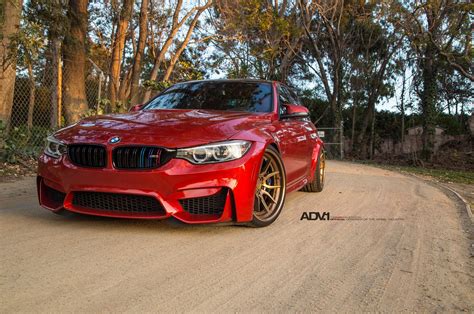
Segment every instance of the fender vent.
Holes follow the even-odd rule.
[[[43,183],[42,182],[43,197],[42,201],[50,207],[58,207],[63,206],[64,201],[66,196],[66,194],[50,187]]]
[[[181,199],[179,201],[184,210],[189,213],[195,215],[208,215],[221,216],[224,210],[225,205],[227,196],[227,189],[223,188],[222,190],[215,194],[210,196],[193,198]]]

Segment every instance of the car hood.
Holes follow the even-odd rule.
[[[150,110],[148,111],[141,111],[124,114],[98,116],[87,118],[69,127],[62,129],[55,133],[55,137],[67,144],[76,143],[88,143],[107,144],[111,137],[119,136],[122,144],[158,145],[170,148],[194,146],[229,139],[238,132],[258,127],[271,121],[271,114],[239,112],[230,112],[207,110]]]

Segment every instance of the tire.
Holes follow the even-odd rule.
[[[324,187],[325,173],[325,153],[323,149],[321,149],[318,155],[318,158],[316,168],[312,182],[307,183],[302,189],[302,191],[307,192],[320,192],[322,191]]]
[[[252,227],[264,227],[273,223],[279,216],[283,207],[286,195],[286,176],[284,166],[279,153],[273,146],[269,146],[265,151],[262,160],[259,173],[259,176],[255,190],[255,198],[253,214],[253,220],[248,224]]]

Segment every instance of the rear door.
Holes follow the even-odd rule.
[[[287,119],[279,119],[280,129],[277,133],[279,139],[282,158],[284,163],[287,177],[288,186],[298,182],[307,176],[310,165],[310,155],[308,151],[308,130],[305,121],[301,118],[289,118]],[[298,100],[294,98],[286,86],[278,84],[279,102],[279,106],[280,114],[285,114],[283,104],[287,103],[298,104]]]

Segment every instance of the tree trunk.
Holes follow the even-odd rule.
[[[61,108],[62,95],[61,64],[61,42],[56,38],[51,39],[52,65],[52,89],[53,89],[51,97],[51,118],[50,122],[51,128],[55,129],[60,126],[61,116],[60,108]]]
[[[360,158],[365,159],[367,156],[368,149],[369,139],[367,135],[367,130],[370,124],[371,126],[374,118],[375,106],[375,98],[373,91],[369,96],[367,103],[367,109],[363,120],[362,125],[357,141],[358,151]]]
[[[205,6],[201,7],[197,12],[194,17],[188,29],[186,36],[184,40],[171,59],[168,67],[163,78],[163,81],[168,81],[170,77],[176,63],[184,50],[188,44],[191,38],[191,36],[198,21],[201,14],[208,8],[209,8],[212,3],[212,1],[208,1]]]
[[[356,116],[357,106],[358,100],[355,100],[354,104],[353,105],[352,119],[351,142],[351,152],[352,154],[355,148],[355,134]]]
[[[33,126],[33,119],[35,100],[35,80],[33,72],[33,68],[31,63],[29,63],[27,68],[28,72],[29,88],[29,101],[27,119],[27,124],[28,134],[31,135],[31,131]]]
[[[140,12],[139,27],[139,38],[137,47],[137,51],[135,55],[132,71],[131,84],[130,96],[132,105],[136,105],[139,100],[139,82],[142,66],[142,58],[144,50],[146,44],[147,34],[148,8],[148,0],[142,0]]]
[[[438,93],[437,82],[437,73],[438,75],[436,60],[436,49],[432,44],[428,44],[426,48],[424,61],[422,61],[422,71],[423,87],[421,103],[422,106],[423,128],[422,140],[423,144],[422,158],[427,161],[431,161],[434,153],[435,143],[436,110],[436,101]]]
[[[71,124],[79,120],[88,109],[86,94],[85,81],[86,49],[85,44],[88,23],[87,6],[88,0],[69,0],[69,5],[68,16],[70,27],[64,39],[64,78],[63,82],[64,90],[64,107],[67,123]]]
[[[404,154],[404,149],[405,129],[405,99],[406,79],[406,73],[403,74],[403,79],[401,95],[400,111],[401,113],[401,153]]]
[[[157,51],[152,70],[150,74],[149,80],[153,81],[157,79],[161,65],[164,59],[167,52],[171,46],[173,41],[179,30],[182,26],[189,18],[192,14],[196,8],[191,9],[179,22],[179,14],[183,1],[184,0],[178,0],[174,11],[171,31],[161,49]],[[147,89],[145,93],[143,98],[143,102],[147,102],[151,96],[151,89]]]
[[[393,50],[392,53],[388,54],[382,63],[379,69],[373,75],[372,81],[367,82],[366,90],[368,91],[369,96],[367,102],[367,109],[358,138],[358,143],[360,157],[364,159],[367,157],[367,151],[368,139],[366,135],[369,123],[374,123],[375,111],[375,107],[377,102],[380,95],[380,90],[383,85],[383,78],[385,74],[388,64],[395,50]]]
[[[0,4],[3,15],[0,17],[2,22],[1,27],[0,62],[0,119],[6,128],[5,133],[8,133],[9,128],[13,102],[14,90],[16,74],[16,49],[10,49],[10,37],[18,32],[20,18],[22,5],[22,0],[8,0],[3,2]],[[3,143],[0,141],[0,147],[3,147]]]
[[[123,0],[123,4],[121,9],[117,28],[113,45],[112,56],[110,70],[110,74],[109,93],[111,106],[115,106],[120,86],[120,78],[121,66],[127,30],[131,18],[133,7],[133,0]]]
[[[342,110],[341,106],[342,96],[342,76],[343,76],[341,64],[341,60],[337,55],[333,61],[333,91],[331,101],[331,106],[333,113],[333,127],[337,128],[340,127],[342,120]],[[336,143],[338,140],[336,137]]]
[[[376,114],[375,110],[375,106],[373,106],[372,120],[371,127],[370,144],[369,159],[372,160],[374,156],[375,137],[375,114]]]

